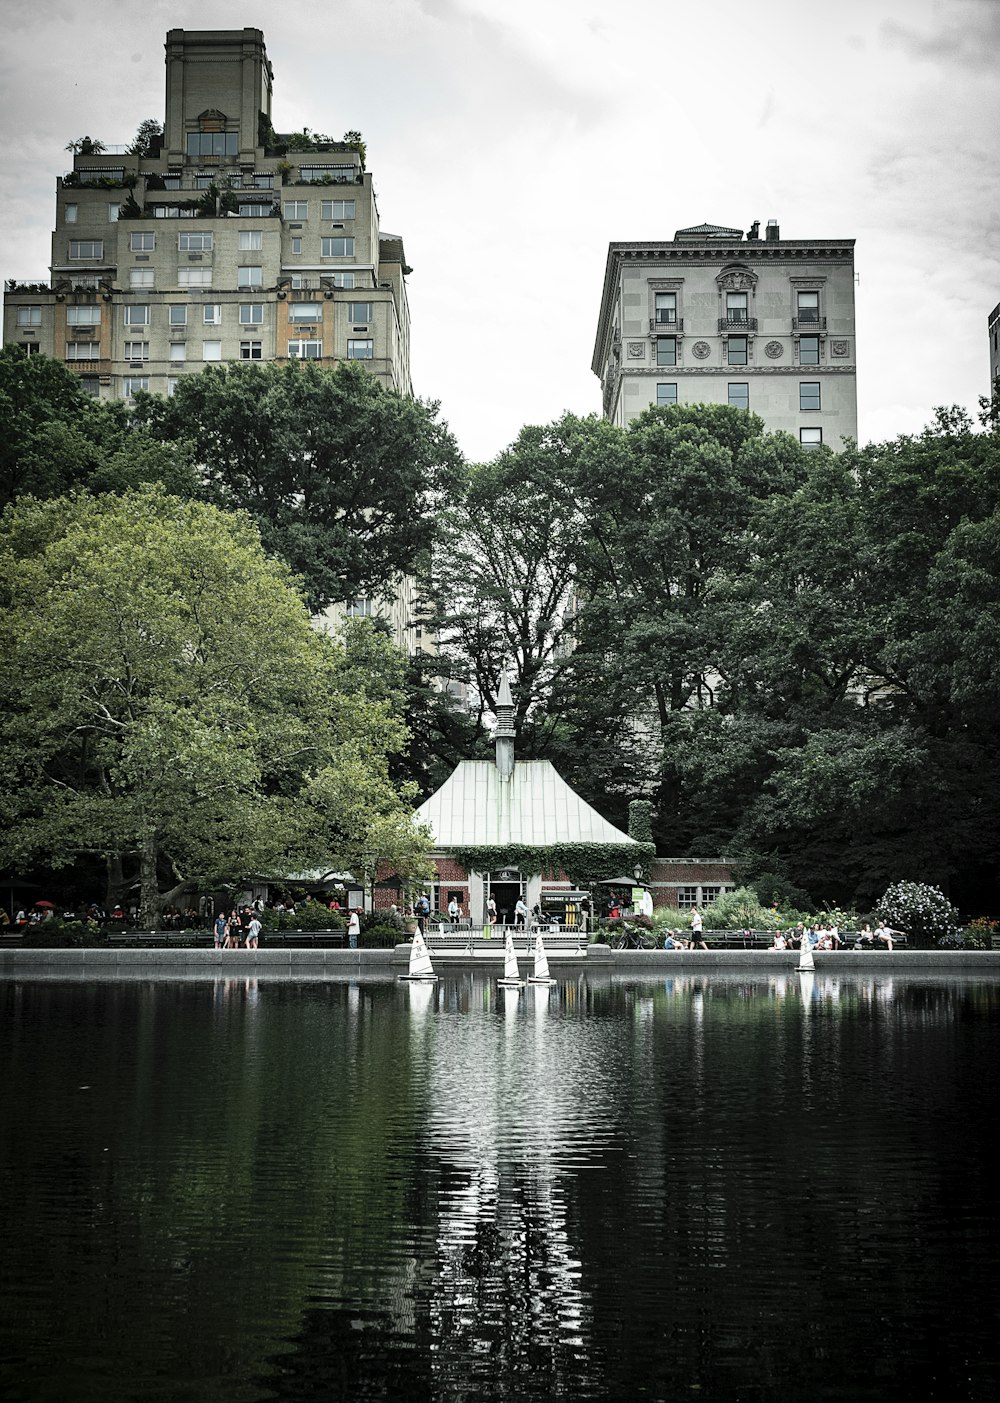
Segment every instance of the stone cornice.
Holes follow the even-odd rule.
[[[622,365],[620,373],[623,377],[648,377],[660,380],[670,380],[678,376],[724,376],[730,379],[739,380],[763,376],[791,376],[811,379],[832,375],[856,375],[856,366],[853,362],[845,365],[802,366],[797,364],[782,366],[772,365],[750,366],[712,366],[701,363],[695,365],[685,365],[652,367],[633,364]]]

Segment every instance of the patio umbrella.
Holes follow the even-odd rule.
[[[45,899],[39,900],[33,903],[34,907],[39,908],[45,908],[54,909],[54,903]]]

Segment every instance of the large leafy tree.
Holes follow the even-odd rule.
[[[97,401],[83,390],[79,378],[57,361],[42,355],[27,356],[16,344],[0,349],[0,421],[4,425],[0,445],[0,509],[26,494],[41,498],[58,496],[80,487],[93,492],[129,490],[146,482],[162,482],[170,491],[184,495],[194,492],[195,477],[190,458],[183,446],[159,441],[131,419],[124,404]]]
[[[182,378],[171,398],[144,397],[137,417],[162,441],[188,443],[201,471],[201,494],[220,507],[245,510],[257,525],[266,549],[287,561],[304,582],[309,607],[318,612],[332,602],[387,592],[398,573],[414,573],[430,548],[437,513],[457,482],[461,457],[449,429],[437,420],[437,408],[387,390],[357,362],[342,362],[332,369],[294,360],[285,364],[209,366],[201,374]]]
[[[0,787],[6,822],[0,841],[0,865],[17,866],[38,858],[58,867],[88,853],[107,858],[111,899],[139,882],[144,918],[154,925],[165,904],[190,890],[259,873],[392,862],[401,872],[420,862],[425,843],[412,826],[410,806],[388,778],[387,758],[406,738],[389,701],[368,696],[364,674],[346,664],[343,650],[314,629],[286,566],[268,558],[250,521],[148,487],[135,493],[19,503],[0,520],[0,736],[4,758]]]

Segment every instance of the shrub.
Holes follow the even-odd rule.
[[[892,928],[903,931],[912,940],[943,940],[959,931],[959,914],[939,888],[928,884],[913,882],[900,882],[890,887],[876,905],[873,915]]]
[[[741,887],[732,892],[723,893],[707,911],[703,913],[705,929],[761,929],[772,930],[777,928],[778,920],[776,912],[762,905],[755,890],[748,887]]]

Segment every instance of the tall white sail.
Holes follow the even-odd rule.
[[[550,984],[556,982],[551,979],[548,961],[541,932],[539,930],[535,935],[534,958],[534,970],[528,981],[533,983]]]
[[[798,971],[805,972],[815,971],[815,966],[812,949],[804,932],[803,933],[800,946],[800,955],[797,967]]]
[[[516,956],[514,949],[512,932],[508,930],[505,937],[504,960],[504,974],[500,985],[520,985],[521,983]]]
[[[408,974],[403,978],[416,979],[436,979],[431,958],[422,933],[418,930],[413,936],[411,947]]]

